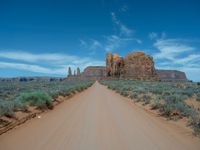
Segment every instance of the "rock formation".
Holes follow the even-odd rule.
[[[180,71],[174,70],[156,70],[157,73],[161,81],[186,81],[188,80],[185,73]]]
[[[151,56],[147,55],[146,56],[144,52],[139,52],[141,51],[129,54],[126,58],[123,58],[116,54],[107,54],[106,63],[106,68],[108,78],[109,76],[115,78],[131,79],[140,80],[157,80],[158,78],[158,76],[155,70],[153,59]]]
[[[183,72],[178,71],[174,70],[155,70],[153,58],[150,56],[141,51],[140,51],[129,54],[127,57],[123,58],[117,54],[113,54],[109,53],[106,56],[106,67],[102,66],[90,66],[84,69],[85,70],[81,73],[79,68],[77,68],[77,72],[73,75],[72,74],[71,67],[70,69],[69,67],[67,80],[90,80],[111,79],[121,79],[142,80],[151,80],[172,81],[187,81],[187,79],[185,73]]]
[[[86,68],[85,68],[83,73],[81,74],[81,78],[84,79],[88,79],[95,80],[104,79],[102,78],[106,77],[106,68],[103,66],[90,66]]]
[[[77,76],[80,76],[81,75],[79,66],[77,69]]]
[[[70,68],[69,66],[68,71],[68,76],[72,76],[71,66]]]
[[[121,77],[119,76],[123,73],[122,72],[124,65],[124,61],[122,57],[121,57],[117,54],[107,54],[106,62],[106,66],[107,76],[110,77],[108,76],[115,77]]]

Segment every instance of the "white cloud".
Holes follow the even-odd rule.
[[[154,32],[150,32],[152,33],[149,33],[149,38],[152,40],[157,38],[158,36],[158,34]]]
[[[80,40],[80,45],[83,47],[87,47],[88,46],[86,41],[85,41],[81,39]]]
[[[93,39],[89,39],[86,41],[87,40],[82,40],[81,38],[80,42],[80,46],[85,49],[88,50],[89,50],[89,55],[94,55],[95,54],[97,50],[99,50],[103,48],[103,45],[97,40]]]
[[[90,48],[91,50],[95,50],[102,47],[102,45],[99,41],[92,39],[91,42]]]
[[[138,44],[142,44],[142,41],[139,39],[134,39]]]
[[[126,12],[130,9],[129,8],[128,6],[124,4],[119,10],[121,12]]]
[[[128,44],[131,41],[135,42],[139,44],[143,43],[142,42],[141,40],[133,36],[134,30],[133,30],[129,28],[125,25],[119,20],[114,12],[111,12],[111,17],[112,21],[117,28],[118,33],[116,34],[111,35],[107,36],[106,37],[105,47],[106,51],[112,51],[120,47],[124,47],[123,46]],[[128,7],[124,5],[122,8],[123,8],[122,11],[128,9]]]
[[[151,40],[164,39],[166,38],[166,33],[164,32],[160,33],[153,32],[149,33],[149,35],[148,35]]]
[[[65,68],[61,68],[53,69],[48,68],[36,65],[33,65],[21,63],[16,63],[4,62],[0,62],[0,68],[8,68],[22,70],[34,72],[38,73],[53,74],[62,75],[66,74],[66,66]]]
[[[182,42],[181,40],[177,39],[161,39],[157,40],[154,44],[154,46],[160,51],[153,56],[157,59],[161,59],[165,58],[166,59],[173,60],[178,56],[184,52],[189,52],[195,50],[195,48],[188,45]]]
[[[117,19],[116,14],[113,12],[111,12],[111,14],[112,20],[115,25],[119,27],[121,37],[122,36],[131,36],[133,34],[133,30],[124,25],[121,21]]]
[[[0,58],[5,58],[10,59],[23,61],[28,62],[41,62],[58,63],[69,62],[79,59],[75,56],[63,54],[53,53],[35,54],[22,51],[11,51],[7,52],[5,51],[1,51],[0,54]]]
[[[191,54],[186,57],[177,59],[178,58],[174,59],[174,61],[173,62],[177,64],[182,64],[180,65],[188,64],[188,63],[192,65],[194,65],[196,63],[200,62],[200,54]]]
[[[157,63],[157,67],[159,68],[166,69],[170,69],[179,70],[185,72],[189,79],[191,79],[195,81],[198,81],[199,80],[200,72],[200,53],[197,52],[195,47],[190,45],[187,40],[179,39],[158,39],[154,44],[154,46],[159,50],[153,55]]]
[[[118,48],[123,45],[129,41],[133,41],[135,39],[131,38],[122,38],[116,35],[110,35],[112,36],[107,36],[106,39],[107,40],[106,47],[105,46],[106,51],[112,51],[117,48]]]
[[[96,60],[92,58],[88,57],[79,57],[77,56],[64,54],[56,53],[51,54],[51,53],[40,54],[36,54],[20,51],[12,51],[8,52],[0,52],[0,58],[8,59],[6,62],[5,60],[0,62],[0,68],[9,68],[13,69],[24,70],[33,72],[42,73],[53,75],[54,74],[61,75],[65,75],[67,72],[67,67],[71,67],[72,69],[76,69],[78,66],[82,70],[89,65],[104,65],[104,61]]]

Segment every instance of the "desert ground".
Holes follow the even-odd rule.
[[[65,150],[110,150],[134,150],[132,149],[141,150],[200,150],[200,139],[194,136],[190,130],[172,123],[154,114],[148,112],[129,101],[128,98],[123,97],[113,91],[109,90],[104,86],[96,82],[92,87],[78,94],[54,108],[54,110],[44,113],[37,117],[0,136],[0,149],[3,150]]]

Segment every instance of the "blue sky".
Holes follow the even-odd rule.
[[[196,0],[170,0],[166,1],[156,0],[89,0],[69,0],[65,1],[57,0],[32,0],[26,1],[18,0],[0,0],[0,77],[31,76],[66,76],[68,66],[75,68],[79,66],[82,71],[86,66],[93,65],[105,65],[105,56],[107,51],[118,53],[122,56],[126,56],[128,53],[139,50],[143,50],[147,54],[151,54],[154,58],[156,68],[163,69],[175,69],[184,71],[189,79],[196,81],[200,81],[200,10],[200,1]]]

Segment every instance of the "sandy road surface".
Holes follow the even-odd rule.
[[[144,111],[125,99],[126,99],[107,89],[98,83],[95,83],[91,88],[75,96],[71,99],[61,104],[51,111],[42,115],[41,119],[36,118],[30,121],[7,133],[0,136],[0,150],[200,150],[200,140],[192,136],[189,132],[182,128],[180,128]]]

